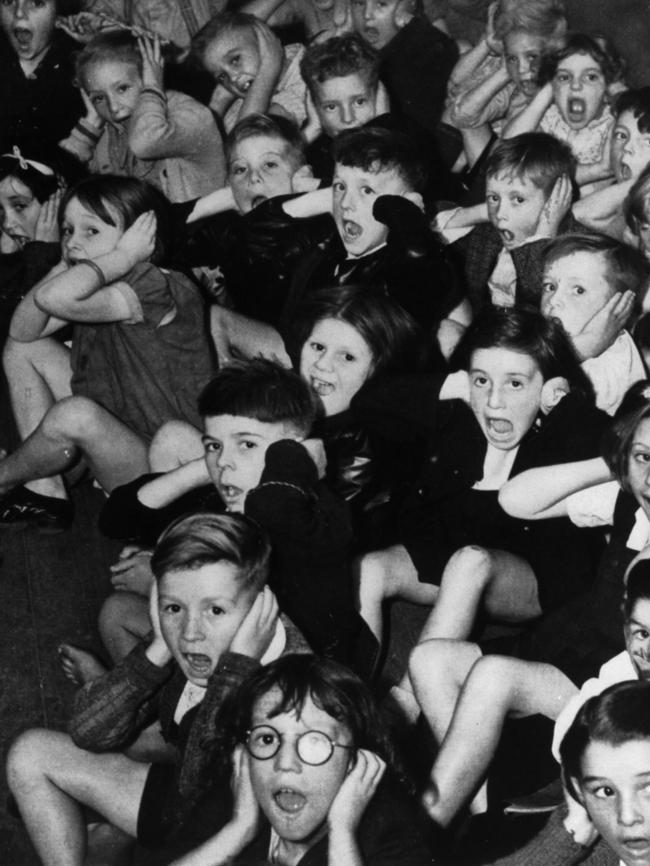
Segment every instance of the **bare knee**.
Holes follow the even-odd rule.
[[[514,673],[513,660],[506,656],[482,656],[475,664],[470,672],[467,685],[474,692],[484,692],[495,700],[499,695],[506,699],[511,692],[514,679]]]
[[[8,753],[6,769],[8,782],[10,790],[15,793],[29,783],[44,778],[47,774],[48,758],[52,755],[54,748],[59,749],[59,743],[53,743],[64,735],[45,729],[30,729],[19,735],[12,745]]]
[[[455,552],[450,558],[444,571],[442,581],[452,581],[456,584],[461,581],[465,584],[470,583],[485,586],[491,577],[493,564],[493,557],[491,552],[485,548],[474,545],[468,545]]]
[[[459,686],[463,684],[468,674],[475,664],[482,658],[480,649],[476,644],[463,641],[440,639],[422,641],[412,650],[409,659],[409,672],[414,688],[423,688],[442,681],[453,682]]]
[[[42,424],[44,433],[51,436],[60,436],[76,441],[84,441],[103,434],[103,426],[102,422],[105,411],[94,400],[81,396],[72,396],[64,398],[53,405],[44,418]]]
[[[200,432],[190,424],[179,420],[171,420],[158,429],[151,442],[149,450],[149,461],[152,471],[168,471],[203,455]]]

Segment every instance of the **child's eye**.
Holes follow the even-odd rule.
[[[645,629],[639,629],[634,631],[634,635],[639,638],[643,640],[646,640],[650,635],[650,633]]]
[[[550,293],[556,290],[556,286],[553,283],[549,282],[544,282],[542,286],[542,291]]]
[[[340,181],[334,181],[333,184],[333,188],[336,192],[343,193],[345,192],[345,185]]]
[[[496,194],[488,193],[486,197],[487,201],[493,204],[497,204],[499,200],[499,198]]]
[[[251,440],[241,440],[240,445],[240,449],[246,451],[252,450],[258,447],[257,443]]]
[[[521,196],[514,196],[514,199],[515,203],[520,205],[522,204],[527,200],[523,197]]]
[[[558,73],[556,76],[556,81],[559,83],[568,83],[569,81],[569,75],[566,73]]]
[[[593,72],[594,73],[588,73],[586,76],[586,80],[591,83],[599,82],[601,79],[601,75],[597,73]]]
[[[86,235],[90,237],[98,236],[99,232],[97,229],[91,227],[86,230]]]
[[[650,453],[646,452],[637,452],[633,454],[633,459],[637,462],[644,465],[650,463]]]
[[[237,67],[240,65],[241,59],[241,55],[239,54],[235,54],[229,58],[231,66]]]
[[[335,111],[336,107],[335,104],[330,103],[326,103],[321,106],[322,110],[326,112],[331,112]]]
[[[615,130],[613,134],[613,138],[620,141],[623,141],[627,139],[627,137],[626,133],[620,130]]]
[[[213,605],[211,608],[211,613],[215,616],[220,616],[224,614],[225,612],[223,608],[217,605]]]
[[[523,388],[523,381],[518,379],[511,379],[510,381],[510,385],[514,390],[518,390],[522,388]]]
[[[367,104],[368,100],[366,97],[360,97],[355,100],[355,104],[358,106],[362,106],[366,104]]]
[[[105,98],[101,95],[96,95],[91,97],[91,102],[93,105],[97,105],[101,103],[104,99]]]
[[[472,380],[472,383],[474,386],[481,387],[485,386],[488,382],[487,377],[480,375],[475,375]]]
[[[206,453],[216,453],[220,451],[222,446],[220,442],[212,441],[208,441],[204,443],[204,449]]]
[[[364,195],[368,196],[376,194],[375,193],[375,191],[370,187],[366,185],[361,187],[361,191]]]
[[[164,613],[169,613],[174,614],[180,612],[180,605],[173,603],[168,603],[163,605],[162,609]]]
[[[310,342],[310,347],[313,351],[318,353],[323,352],[325,348],[323,344],[316,342]]]
[[[118,87],[118,93],[122,94],[126,92],[126,91],[130,89],[130,85],[126,84],[123,84]]]
[[[348,352],[345,352],[343,355],[344,360],[348,362],[353,362],[357,360],[355,356]]]
[[[574,293],[577,295],[582,295],[586,293],[586,289],[580,285],[576,285],[575,287],[574,285]]]
[[[603,799],[607,799],[613,797],[615,794],[613,788],[608,785],[599,785],[591,790],[592,795],[598,798]]]
[[[72,235],[73,231],[71,227],[69,226],[65,226],[65,224],[62,228],[61,232],[63,237],[68,237]]]
[[[267,161],[265,164],[265,168],[272,170],[273,170],[279,167],[278,163],[274,161]]]

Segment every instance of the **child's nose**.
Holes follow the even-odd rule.
[[[643,815],[635,796],[630,794],[622,794],[619,798],[617,806],[617,815],[618,823],[624,826],[631,826],[643,822]]]
[[[332,354],[326,351],[319,355],[315,362],[315,366],[320,369],[327,370],[332,369]]]
[[[341,123],[348,125],[354,121],[354,111],[352,106],[345,104],[341,107]]]
[[[14,18],[18,19],[22,19],[27,18],[27,10],[25,0],[18,0],[15,6]]]
[[[374,16],[374,11],[373,4],[367,1],[364,8],[364,13],[363,13],[365,21],[371,20]]]
[[[274,763],[274,767],[276,771],[293,772],[299,773],[302,772],[302,763],[298,755],[294,744],[286,740],[282,740],[280,748],[275,756]]]
[[[580,91],[582,88],[582,82],[580,78],[573,78],[570,86],[572,91]]]
[[[503,404],[503,395],[500,387],[494,386],[490,388],[488,396],[488,405],[492,408],[500,408]]]
[[[217,455],[216,463],[219,468],[223,468],[227,466],[230,468],[234,468],[234,461],[233,456],[231,451],[224,448],[222,448]]]
[[[187,641],[194,641],[201,640],[205,637],[202,625],[200,614],[189,613],[185,618],[183,622],[183,638]]]

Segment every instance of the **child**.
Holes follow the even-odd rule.
[[[301,126],[305,118],[305,85],[300,74],[300,60],[304,50],[303,46],[296,44],[284,48],[269,26],[254,16],[241,12],[223,12],[213,17],[192,40],[192,52],[199,62],[213,77],[217,86],[211,105],[222,116],[225,129],[229,132],[238,120],[252,113],[267,113],[281,114]]]
[[[201,199],[175,205],[173,209],[175,245],[173,259],[179,267],[206,266],[211,269],[219,268],[226,295],[234,302],[236,312],[276,326],[286,299],[289,279],[298,257],[309,249],[316,236],[301,236],[296,232],[294,222],[279,205],[287,196],[304,190],[315,183],[305,162],[304,143],[296,126],[284,117],[252,114],[239,121],[226,139],[226,156],[228,168],[228,186]],[[228,358],[228,350],[217,337],[221,317],[234,316],[232,311],[218,306],[212,312],[217,348],[222,362]],[[321,234],[326,235],[328,226],[321,217]]]
[[[646,166],[635,181],[624,201],[623,212],[628,232],[626,239],[640,250],[649,261],[650,258],[650,167]]]
[[[17,304],[30,288],[43,277],[60,259],[58,212],[63,189],[70,180],[79,178],[83,171],[65,151],[54,148],[23,154],[16,148],[13,154],[0,155],[0,341],[3,342],[13,312]]]
[[[586,226],[622,240],[626,239],[623,212],[623,203],[633,184],[650,161],[650,86],[634,90],[629,90],[619,95],[613,107],[616,121],[613,132],[611,151],[611,166],[614,177],[613,184],[582,198],[573,205],[574,216]]]
[[[8,768],[12,788],[35,848],[45,863],[54,851],[82,866],[86,832],[81,808],[90,804],[109,821],[148,847],[164,847],[171,834],[180,831],[200,800],[218,733],[215,719],[227,695],[260,663],[278,657],[282,652],[305,651],[304,642],[288,620],[279,621],[276,600],[265,585],[270,549],[266,536],[255,523],[237,515],[196,514],[174,523],[160,539],[151,562],[156,579],[151,598],[152,635],[119,665],[77,692],[68,734],[35,730],[24,733],[13,746]],[[158,737],[153,757],[141,754],[139,762],[119,752],[134,743],[142,731],[154,722]],[[217,829],[208,813],[200,813],[208,836]]]
[[[309,862],[315,866],[361,863],[373,866],[383,863],[398,866],[424,866],[432,861],[417,825],[415,810],[393,767],[393,751],[376,703],[364,683],[340,665],[314,657],[293,655],[269,665],[263,673],[249,677],[231,703],[233,755],[234,814],[218,835],[176,862],[181,866],[204,866],[215,863]]]
[[[464,270],[468,297],[475,313],[489,304],[503,306],[525,303],[539,308],[542,270],[542,254],[547,241],[559,234],[581,229],[569,214],[574,170],[574,159],[567,145],[544,133],[526,133],[514,138],[502,141],[494,148],[486,163],[486,194],[488,222],[477,225],[466,235],[452,245],[464,260]],[[456,216],[463,217],[456,211],[446,223],[445,230],[456,226]]]
[[[594,385],[597,406],[611,415],[616,411],[625,393],[633,383],[646,377],[643,360],[632,338],[624,326],[631,319],[648,284],[650,270],[642,255],[631,247],[604,235],[573,234],[559,237],[550,243],[545,252],[541,310],[544,315],[558,319],[571,339],[578,354],[583,360],[583,368]],[[610,318],[603,328],[599,323],[605,314]]]
[[[351,6],[353,30],[380,54],[380,78],[386,87],[393,111],[408,118],[435,137],[438,122],[442,113],[448,78],[458,58],[458,48],[452,39],[432,24],[421,13],[421,3],[416,0],[352,0]]]
[[[553,0],[502,0],[489,5],[486,33],[470,51],[461,56],[453,71],[449,82],[447,106],[443,118],[445,122],[461,131],[466,159],[470,167],[475,165],[496,135],[500,135],[504,125],[515,117],[526,107],[537,91],[540,66],[545,56],[561,48],[566,31],[563,3]]]
[[[567,519],[544,525],[513,520],[497,507],[497,492],[507,480],[528,466],[547,464],[555,452],[559,462],[596,453],[605,417],[589,403],[590,386],[560,325],[529,309],[489,308],[477,318],[465,334],[456,360],[462,370],[441,389],[436,380],[402,383],[366,391],[361,403],[383,428],[385,434],[412,441],[421,428],[433,435],[434,461],[427,460],[402,507],[399,528],[401,544],[362,557],[359,572],[360,613],[381,641],[383,600],[397,596],[421,604],[436,603],[421,637],[467,637],[480,609],[498,621],[529,622],[586,588],[593,580],[593,570],[602,546],[602,534],[577,531]],[[464,401],[444,399],[454,395],[455,382],[467,383],[469,375],[469,407]]]
[[[615,119],[608,105],[614,87],[621,87],[622,62],[612,47],[584,34],[572,34],[563,49],[553,56],[548,65],[549,82],[542,87],[529,104],[506,128],[503,134],[505,138],[536,129],[551,134],[570,145],[577,161],[576,181],[586,195],[598,188],[592,184],[612,177],[610,147]]]
[[[65,1],[48,0],[35,4],[21,0],[9,0],[0,6],[0,155],[11,151],[12,147],[17,146],[27,153],[54,146],[68,135],[70,130],[83,112],[83,103],[72,82],[73,76],[72,56],[76,46],[70,38],[55,29],[57,13],[65,14],[67,5]]]
[[[342,132],[362,126],[379,114],[388,110],[388,103],[384,91],[379,89],[379,54],[356,34],[347,34],[309,45],[301,61],[301,74],[307,86],[313,117],[309,117],[303,132],[308,142],[307,158],[316,176],[329,184],[333,173],[332,140]]]
[[[183,431],[188,441],[180,468],[156,477],[140,478],[111,496],[101,516],[100,527],[112,537],[135,538],[148,544],[175,516],[196,507],[197,500],[206,506],[205,484],[212,484],[211,507],[246,513],[269,531],[274,548],[273,586],[282,609],[293,616],[314,650],[347,661],[358,624],[352,601],[352,583],[349,571],[351,535],[348,513],[341,501],[321,481],[325,463],[321,441],[307,439],[316,413],[315,395],[298,375],[262,359],[223,368],[205,388],[199,400],[199,411],[204,421],[202,444],[196,442],[196,431]]]
[[[583,806],[589,819],[579,833],[565,825],[565,809],[558,809],[541,832],[523,849],[496,862],[493,866],[543,866],[578,862],[589,866],[649,866],[648,826],[650,819],[646,794],[647,777],[650,772],[650,731],[648,724],[650,705],[650,687],[648,683],[628,682],[615,685],[584,704],[561,746],[563,776],[572,797]]]
[[[1,524],[34,524],[47,531],[60,531],[70,524],[73,510],[59,474],[82,452],[106,491],[141,474],[147,467],[147,441],[164,421],[179,417],[192,421],[198,418],[191,397],[209,378],[213,369],[201,301],[196,288],[182,274],[160,270],[156,265],[164,255],[167,241],[166,202],[158,191],[138,180],[103,175],[83,181],[67,193],[62,202],[62,260],[45,279],[31,290],[15,312],[4,357],[14,416],[24,444],[0,462]],[[74,323],[72,352],[49,336],[69,322]]]
[[[88,114],[73,129],[64,145],[90,166],[93,172],[129,175],[152,183],[163,191],[172,202],[179,202],[205,194],[224,184],[224,169],[222,145],[218,129],[210,110],[188,95],[164,90],[160,42],[146,37],[138,39],[122,29],[98,34],[79,53],[76,60],[76,74],[82,88]]]

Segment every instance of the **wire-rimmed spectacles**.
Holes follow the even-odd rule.
[[[331,759],[335,748],[353,749],[353,746],[334,742],[326,733],[316,730],[308,730],[299,735],[295,741],[295,746],[299,759],[307,765],[318,766],[326,763]],[[277,754],[285,737],[270,725],[258,725],[249,730],[246,735],[245,745],[250,755],[258,760],[269,760]]]

